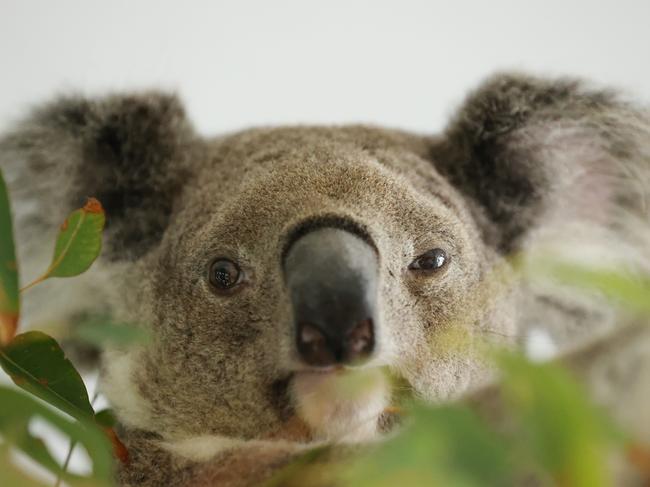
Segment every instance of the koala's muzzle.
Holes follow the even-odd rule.
[[[289,292],[294,316],[296,345],[298,353],[304,362],[312,366],[325,366],[348,363],[359,363],[371,354],[375,345],[375,329],[378,269],[378,258],[375,248],[351,231],[335,228],[319,228],[302,236],[291,245],[284,260],[285,281]]]

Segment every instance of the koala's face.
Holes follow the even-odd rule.
[[[479,285],[496,261],[496,253],[486,246],[460,193],[435,170],[423,139],[380,130],[357,128],[292,128],[253,131],[208,143],[191,164],[194,169],[186,181],[160,245],[139,261],[130,281],[147,283],[146,292],[138,294],[137,307],[151,310],[140,319],[149,322],[156,340],[144,349],[134,352],[130,379],[140,410],[132,420],[137,425],[181,436],[214,434],[260,439],[277,434],[296,417],[305,422],[312,438],[366,437],[376,431],[378,417],[390,401],[391,392],[380,370],[386,368],[405,378],[419,395],[436,401],[460,392],[479,377],[483,367],[467,345],[453,347],[451,336],[493,333],[508,334],[508,322],[486,322],[488,311],[478,306]],[[125,372],[106,360],[109,389],[114,376]],[[132,398],[122,400],[119,393],[110,399],[127,411]],[[347,376],[358,376],[360,383],[352,390],[344,385]]]
[[[443,135],[434,138],[365,127],[258,129],[209,141],[193,132],[176,97],[153,93],[97,99],[64,98],[41,108],[0,143],[3,160],[20,160],[27,178],[51,176],[41,196],[66,194],[65,211],[86,195],[96,196],[107,209],[107,229],[101,266],[112,276],[109,287],[117,289],[116,309],[122,318],[151,329],[152,341],[136,348],[105,352],[103,387],[123,423],[173,439],[213,435],[244,438],[287,438],[292,428],[308,439],[364,438],[375,433],[381,412],[391,403],[391,391],[381,371],[387,370],[406,380],[417,395],[435,401],[455,395],[480,379],[485,372],[471,345],[474,337],[504,339],[513,335],[510,295],[501,291],[497,272],[507,253],[517,249],[542,212],[552,182],[548,168],[571,159],[608,161],[607,141],[594,142],[592,121],[606,95],[583,95],[575,84],[506,76],[493,80],[472,96]],[[563,123],[553,107],[573,109],[571,123]],[[36,221],[61,208],[43,204]]]

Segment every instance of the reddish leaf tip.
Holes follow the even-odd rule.
[[[106,434],[111,442],[113,449],[114,454],[117,459],[124,464],[129,464],[129,455],[128,451],[126,447],[120,440],[115,432],[112,428],[103,428]]]
[[[632,443],[627,446],[627,458],[630,463],[650,481],[650,448],[649,446],[636,443]]]
[[[100,202],[96,198],[90,197],[87,200],[86,204],[84,205],[83,210],[89,213],[102,213],[105,211],[104,210]]]

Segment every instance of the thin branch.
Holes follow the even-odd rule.
[[[67,471],[72,455],[77,443],[75,440],[71,440],[67,455],[62,466],[62,471],[57,477],[54,487],[60,487],[62,481],[62,477]],[[91,401],[91,406],[94,404],[99,394],[99,389],[97,385]]]

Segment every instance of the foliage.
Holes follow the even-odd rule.
[[[493,486],[508,485],[508,458],[503,440],[483,424],[474,412],[463,406],[442,406],[435,408],[427,407],[421,404],[414,404],[410,411],[411,423],[402,433],[351,465],[342,475],[346,484],[360,487],[406,485]]]
[[[650,316],[650,276],[643,274],[637,274],[625,269],[614,270],[609,268],[598,269],[583,265],[556,259],[551,256],[539,255],[530,260],[526,267],[525,272],[538,279],[549,278],[556,282],[589,291],[596,292],[627,310],[646,316]]]
[[[502,382],[506,397],[509,411],[516,423],[516,435],[512,440],[513,447],[518,453],[525,452],[527,457],[551,477],[557,485],[598,487],[612,485],[612,480],[607,466],[610,453],[615,448],[623,447],[623,437],[605,415],[591,404],[586,393],[569,375],[567,371],[555,364],[534,364],[517,355],[502,353],[499,359],[504,376]]]
[[[18,287],[18,271],[13,240],[13,231],[9,199],[5,182],[0,171],[0,235],[4,236],[0,240],[0,344],[7,343],[14,333],[17,326],[20,306]]]
[[[95,416],[84,382],[55,339],[40,331],[30,331],[15,336],[20,312],[20,293],[51,277],[69,277],[78,275],[87,270],[100,253],[105,216],[101,204],[91,197],[82,208],[71,213],[60,228],[51,263],[41,276],[23,289],[19,290],[18,267],[16,261],[10,208],[6,185],[0,171],[0,280],[0,365],[17,386],[31,394],[27,395],[15,389],[0,386],[0,465],[0,485],[43,485],[20,470],[11,460],[11,448],[16,448],[41,466],[72,486],[107,486],[112,484],[112,463],[111,446],[124,460],[124,450],[113,430],[110,415],[105,411]],[[92,461],[92,472],[89,476],[72,475],[52,457],[43,441],[30,433],[29,423],[39,417],[70,438],[72,444],[78,443],[84,447]],[[121,329],[114,334],[124,343],[134,336]],[[110,330],[95,334],[95,340],[105,339]]]
[[[60,227],[51,264],[41,276],[23,289],[23,291],[51,277],[73,277],[85,272],[99,255],[101,248],[102,231],[105,223],[104,211],[99,201],[90,197],[83,208],[73,211]]]
[[[142,343],[146,343],[150,338],[149,334],[144,328],[125,323],[118,323],[108,316],[96,315],[98,316],[90,316],[86,319],[79,322],[71,332],[71,337],[77,340],[100,347],[106,344],[113,344],[119,346],[127,346]]]
[[[41,465],[59,475],[73,485],[110,485],[111,475],[111,465],[110,444],[105,434],[90,421],[72,421],[59,414],[35,399],[16,390],[0,386],[0,401],[3,406],[3,411],[0,417],[0,425],[5,440],[17,447]],[[84,446],[93,462],[93,474],[88,478],[77,476],[64,472],[61,466],[53,459],[42,441],[31,434],[28,429],[28,424],[35,417],[43,419],[60,431]]]

